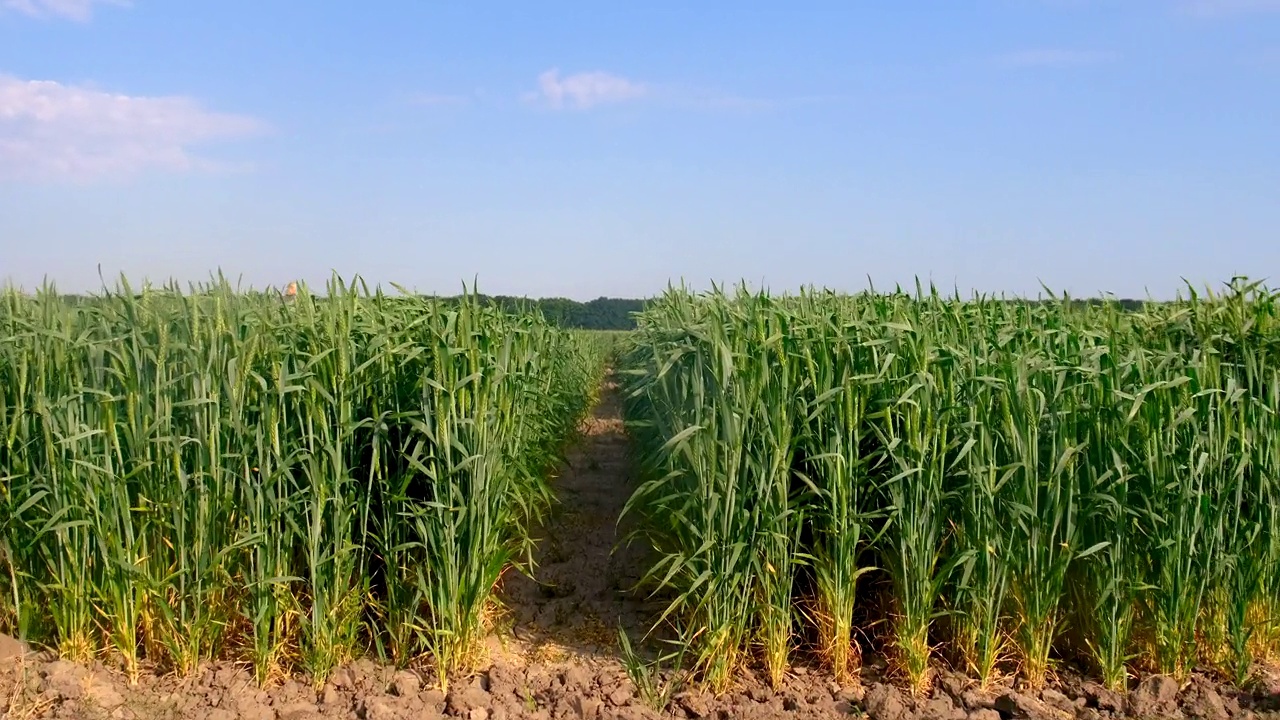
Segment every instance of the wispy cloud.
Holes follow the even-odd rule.
[[[1063,68],[1092,66],[1114,62],[1119,56],[1115,53],[1106,51],[1044,48],[1039,48],[1010,53],[1000,56],[999,60],[1004,64],[1019,67],[1040,67]]]
[[[825,103],[846,99],[840,95],[748,96],[685,83],[654,83],[637,81],[603,71],[583,72],[562,76],[558,69],[551,69],[538,76],[538,90],[524,93],[524,101],[556,109],[587,109],[603,105],[642,100],[656,108],[744,112],[772,110],[785,107]]]
[[[132,0],[0,0],[0,9],[14,11],[31,17],[42,18],[59,18],[82,22],[86,22],[91,19],[96,5],[129,6]]]
[[[0,177],[84,181],[130,175],[149,170],[176,172],[215,169],[226,166],[192,153],[192,148],[210,142],[243,139],[266,131],[265,123],[251,117],[207,111],[195,99],[179,96],[155,97],[114,94],[92,88],[49,81],[24,80],[0,74]]]
[[[1212,17],[1259,13],[1280,12],[1280,0],[1184,0],[1181,5],[1181,10],[1187,14],[1203,17]]]
[[[619,103],[638,99],[648,94],[649,89],[645,84],[602,71],[582,72],[561,76],[559,70],[554,68],[538,75],[538,89],[525,95],[526,100],[540,103],[555,109],[571,108],[576,109],[586,109],[602,105]]]

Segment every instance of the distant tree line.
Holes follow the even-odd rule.
[[[1085,299],[1071,299],[1068,304],[1075,308],[1082,308],[1091,306],[1116,305],[1124,312],[1137,312],[1143,310],[1149,301],[1127,298],[1087,298]],[[1044,304],[1058,302],[1055,300],[1037,300],[1035,304]]]
[[[481,298],[492,302],[507,310],[528,309],[538,309],[549,321],[566,328],[601,330],[630,330],[636,327],[634,314],[642,311],[646,300],[601,297],[584,303],[566,298],[546,298],[536,299],[506,296],[481,296]]]

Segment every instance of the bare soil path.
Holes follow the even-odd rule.
[[[616,656],[619,625],[637,638],[645,634],[664,606],[660,599],[648,600],[632,590],[644,574],[645,552],[636,544],[620,544],[629,528],[619,520],[635,485],[616,382],[607,377],[592,415],[583,423],[580,440],[568,452],[564,468],[552,484],[558,500],[542,527],[535,533],[539,538],[533,579],[513,572],[506,578],[500,598],[510,613],[511,631],[517,645],[535,656],[568,653],[601,658]]]

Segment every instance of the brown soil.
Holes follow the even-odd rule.
[[[1183,685],[1162,677],[1148,678],[1127,694],[1112,693],[1066,674],[1054,688],[1034,693],[1008,686],[982,692],[961,675],[941,674],[930,697],[914,698],[878,680],[884,663],[870,657],[861,680],[843,687],[817,669],[798,665],[781,689],[772,690],[748,670],[731,693],[718,698],[699,691],[676,692],[661,711],[641,697],[624,669],[617,638],[619,625],[638,641],[660,613],[665,601],[631,593],[648,562],[641,548],[618,546],[618,518],[634,486],[615,385],[607,381],[600,402],[555,484],[560,502],[540,532],[534,580],[511,572],[500,595],[505,608],[488,643],[488,666],[474,677],[453,682],[447,695],[437,690],[430,676],[361,660],[339,670],[319,692],[297,679],[258,689],[246,669],[229,663],[212,664],[191,677],[146,674],[131,688],[121,674],[100,664],[85,666],[57,660],[47,653],[32,653],[0,635],[0,718],[208,719],[297,720],[355,718],[366,720],[400,720],[460,717],[470,720],[594,718],[812,718],[869,717],[881,720],[964,720],[1181,717],[1219,719],[1280,716],[1280,675],[1260,670],[1256,687],[1243,693],[1196,676]],[[657,641],[651,639],[637,648],[643,656],[652,657]]]

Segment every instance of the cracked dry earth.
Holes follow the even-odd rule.
[[[215,662],[189,678],[146,674],[132,687],[119,672],[99,664],[89,666],[60,661],[0,636],[0,719],[51,718],[138,720],[192,718],[270,720],[357,719],[366,720],[432,720],[449,716],[474,720],[647,719],[663,717],[765,720],[773,718],[874,718],[878,720],[952,720],[1152,718],[1280,718],[1280,674],[1260,667],[1256,685],[1242,692],[1195,675],[1182,685],[1168,678],[1147,678],[1126,694],[1115,694],[1066,672],[1053,687],[1035,693],[1012,685],[981,691],[963,676],[941,672],[930,696],[915,698],[884,682],[884,662],[871,656],[860,680],[843,686],[797,657],[797,666],[782,688],[773,689],[747,670],[732,691],[718,698],[697,690],[676,694],[665,708],[655,709],[644,702],[624,670],[617,635],[619,625],[640,639],[665,605],[665,600],[631,594],[648,561],[642,548],[618,546],[620,514],[634,486],[616,386],[607,379],[599,403],[555,483],[559,502],[539,532],[535,580],[509,572],[500,593],[505,610],[488,642],[488,666],[472,678],[453,682],[447,695],[435,689],[434,677],[362,660],[340,669],[319,691],[296,678],[259,690],[244,667]]]

